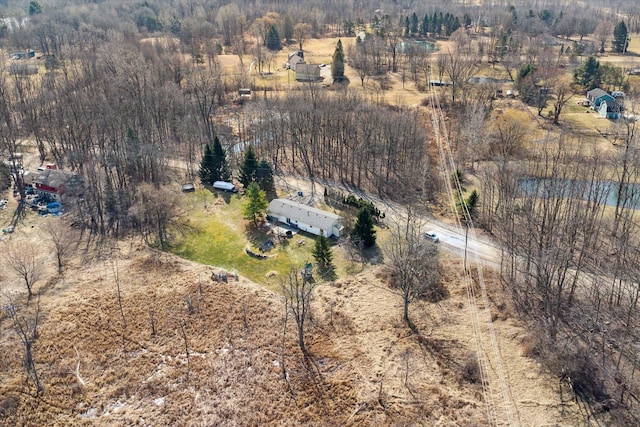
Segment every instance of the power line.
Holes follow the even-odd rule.
[[[458,205],[466,224],[465,234],[467,239],[463,252],[464,268],[463,275],[468,297],[477,356],[489,424],[498,425],[497,409],[494,400],[492,385],[488,378],[490,363],[489,356],[483,346],[483,335],[477,301],[477,297],[467,255],[469,231],[471,227],[471,244],[477,240],[473,228],[473,221],[462,194],[462,190],[448,137],[445,119],[434,89],[430,84],[431,108],[432,121],[441,161],[443,177],[449,196],[458,231],[462,232],[462,226]],[[491,317],[489,301],[481,264],[477,252],[472,249],[471,253],[476,265],[481,293],[481,300],[484,306],[485,322],[488,331],[497,380],[499,384],[504,412],[508,425],[515,425],[510,391],[505,379],[500,352]],[[455,181],[453,186],[451,180]]]

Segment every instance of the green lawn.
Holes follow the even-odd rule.
[[[279,289],[280,281],[293,269],[299,269],[307,262],[314,261],[311,253],[314,243],[312,236],[306,235],[297,235],[279,244],[268,253],[272,258],[261,260],[253,258],[246,254],[245,249],[249,245],[258,244],[268,238],[264,232],[252,232],[248,226],[249,222],[242,218],[242,207],[244,200],[238,195],[224,195],[226,203],[214,205],[215,199],[208,190],[201,190],[188,196],[188,219],[189,231],[175,244],[172,253],[187,259],[237,272],[255,282],[275,291]],[[269,278],[265,275],[271,271],[277,272],[277,276]],[[303,238],[306,244],[297,244]],[[205,210],[205,199],[207,206]]]

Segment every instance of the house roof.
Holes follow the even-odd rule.
[[[309,206],[285,199],[275,199],[270,202],[268,210],[270,213],[303,223],[328,232],[340,218],[338,215]]]
[[[587,96],[592,99],[596,99],[602,96],[607,95],[605,96],[610,96],[608,93],[603,90],[599,88],[595,88],[587,92]]]
[[[44,185],[45,186],[56,189],[64,185],[67,180],[67,174],[60,170],[54,169],[45,169],[44,171],[40,171],[35,177],[33,181],[36,184]]]
[[[304,55],[303,51],[298,50],[288,55],[288,60],[291,61],[296,57],[301,58],[299,59],[304,59]]]
[[[619,102],[618,102],[614,99],[611,100],[607,99],[608,100],[603,100],[601,104],[601,108],[604,106],[602,105],[606,106],[606,111],[609,112],[619,112],[621,111],[621,107]]]
[[[302,64],[298,64],[297,70],[295,71],[299,73],[303,72],[310,73],[316,73],[316,71],[319,75],[320,68],[318,64],[312,64],[300,63]]]
[[[296,80],[314,80],[319,79],[320,75],[320,67],[316,64],[307,64],[301,63],[296,65],[295,69],[296,75]]]

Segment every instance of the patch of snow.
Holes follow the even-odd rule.
[[[161,397],[153,400],[153,403],[157,406],[162,406],[166,403],[165,402],[166,397]]]
[[[273,362],[272,362],[274,366],[279,367],[280,365],[279,361],[277,360],[273,360]]]
[[[121,402],[118,400],[113,406],[113,412],[116,413],[125,406],[125,402]]]
[[[84,418],[93,419],[97,418],[97,408],[89,408],[88,410],[83,413],[80,413],[80,416]]]
[[[112,413],[116,413],[124,407],[126,403],[119,400],[117,400],[117,401],[111,404],[107,405],[105,412],[101,415],[106,416],[107,416],[111,414]]]

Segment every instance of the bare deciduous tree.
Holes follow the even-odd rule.
[[[312,279],[306,278],[301,278],[297,271],[290,272],[285,281],[280,284],[285,298],[285,310],[290,311],[296,323],[298,335],[298,344],[305,357],[308,353],[305,342],[305,326],[310,314],[310,307],[312,295],[315,285]]]
[[[32,244],[25,242],[20,242],[7,249],[4,256],[10,268],[20,276],[27,289],[29,300],[33,295],[33,286],[41,276],[43,270],[37,248]]]
[[[303,49],[303,45],[307,38],[310,34],[312,29],[310,24],[305,23],[297,23],[294,27],[294,36],[298,43],[300,51],[304,50]]]
[[[28,303],[23,306],[19,305],[10,299],[8,306],[8,315],[13,321],[14,330],[18,336],[24,348],[24,355],[23,360],[28,382],[30,380],[35,384],[37,396],[44,391],[35,364],[33,357],[33,346],[38,336],[38,326],[40,310],[40,302],[38,297],[34,307],[29,307]]]
[[[425,239],[421,232],[422,224],[412,207],[408,207],[405,218],[390,225],[391,237],[384,249],[389,264],[394,274],[393,283],[402,296],[403,306],[402,320],[412,328],[412,324],[409,314],[409,305],[419,297],[432,296],[440,282],[441,274],[441,268],[439,263],[437,246],[429,239]]]
[[[565,79],[558,79],[558,81],[554,84],[553,89],[554,100],[553,101],[553,123],[558,125],[560,115],[566,103],[572,95],[571,86],[570,82]]]
[[[390,66],[393,73],[397,72],[398,68],[397,60],[398,56],[399,35],[398,32],[399,31],[391,30],[387,32],[387,39],[389,47],[389,52],[391,56],[391,62]]]
[[[150,185],[141,185],[137,195],[137,203],[132,207],[131,212],[136,221],[137,225],[147,240],[154,243],[158,244],[162,250],[166,249],[170,241],[169,229],[174,223],[180,211],[180,196],[174,192],[158,189]]]
[[[53,219],[53,218],[47,221],[46,232],[47,238],[51,244],[57,264],[58,274],[61,274],[64,266],[76,248],[76,239],[75,232],[58,219]]]
[[[527,113],[511,109],[506,110],[494,113],[489,125],[489,144],[490,154],[499,158],[504,159],[518,155],[523,152],[525,139],[530,129]]]
[[[475,59],[469,55],[465,55],[459,52],[447,51],[449,52],[443,54],[445,59],[444,71],[452,83],[452,103],[455,103],[458,91],[462,90],[469,79],[475,73],[476,69]]]

